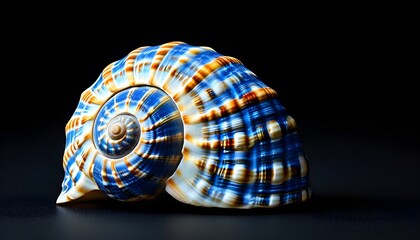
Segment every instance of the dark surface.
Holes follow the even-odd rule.
[[[386,20],[352,14],[333,16],[300,14],[290,18],[282,18],[268,32],[257,27],[228,28],[223,32],[214,30],[222,28],[215,23],[198,31],[186,27],[145,29],[143,25],[133,28],[110,25],[116,19],[87,21],[82,23],[66,22],[65,17],[46,20],[34,20],[7,30],[4,48],[10,50],[10,55],[3,56],[8,63],[3,70],[3,92],[14,91],[13,97],[2,96],[0,155],[0,239],[78,239],[144,239],[148,238],[189,239],[417,239],[420,234],[420,173],[419,133],[416,89],[409,84],[414,79],[408,74],[413,65],[401,53],[409,51],[410,33]],[[238,58],[263,81],[277,91],[283,104],[297,122],[305,150],[309,158],[313,197],[308,203],[272,209],[240,210],[198,208],[184,205],[165,195],[151,202],[123,203],[112,201],[56,206],[55,201],[60,192],[63,175],[62,162],[65,140],[64,127],[75,109],[81,92],[92,84],[106,65],[123,57],[130,51],[140,46],[157,45],[174,40],[211,47],[220,53]]]

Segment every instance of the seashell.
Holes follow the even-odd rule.
[[[57,204],[68,202],[79,198],[94,190],[100,190],[112,199],[123,201],[135,201],[154,198],[165,190],[174,198],[186,204],[207,207],[234,208],[273,207],[309,200],[311,193],[308,172],[308,162],[298,134],[295,122],[280,103],[277,93],[265,84],[236,58],[222,55],[208,47],[194,46],[181,42],[170,42],[162,45],[141,47],[134,50],[121,60],[109,64],[90,87],[82,93],[78,106],[65,128],[66,140],[63,163],[65,174]]]

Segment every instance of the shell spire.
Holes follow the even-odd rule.
[[[204,207],[238,208],[273,207],[309,200],[311,193],[308,171],[308,161],[300,140],[294,120],[280,102],[276,92],[260,80],[236,58],[222,55],[211,48],[194,46],[181,42],[170,42],[162,45],[141,47],[130,52],[126,57],[107,66],[90,88],[83,92],[78,106],[66,127],[66,146],[63,159],[65,176],[57,203],[68,202],[79,198],[91,191],[99,190],[111,198],[122,201],[134,201],[153,198],[165,190],[176,199],[184,203]]]

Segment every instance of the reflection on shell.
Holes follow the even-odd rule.
[[[165,190],[176,199],[184,203],[198,206],[232,208],[272,207],[304,201],[310,198],[311,191],[308,176],[308,164],[296,128],[296,123],[281,104],[276,92],[261,81],[236,58],[221,55],[209,47],[192,46],[182,42],[171,42],[157,46],[140,47],[129,53],[126,57],[107,66],[93,85],[82,93],[79,105],[66,126],[66,146],[63,159],[65,176],[57,203],[65,203],[79,198],[92,190],[100,190],[111,198],[122,201],[133,201],[152,198]]]

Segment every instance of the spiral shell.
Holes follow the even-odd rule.
[[[276,92],[261,81],[236,58],[222,55],[208,47],[192,46],[182,42],[170,42],[162,45],[142,47],[130,52],[126,57],[107,66],[90,88],[83,92],[76,110],[66,126],[66,144],[63,160],[65,175],[57,203],[64,203],[77,199],[94,190],[99,190],[115,200],[130,201],[153,198],[165,190],[176,199],[187,204],[208,207],[235,208],[273,207],[308,200],[311,194],[308,172],[308,163],[293,119],[281,104]]]

